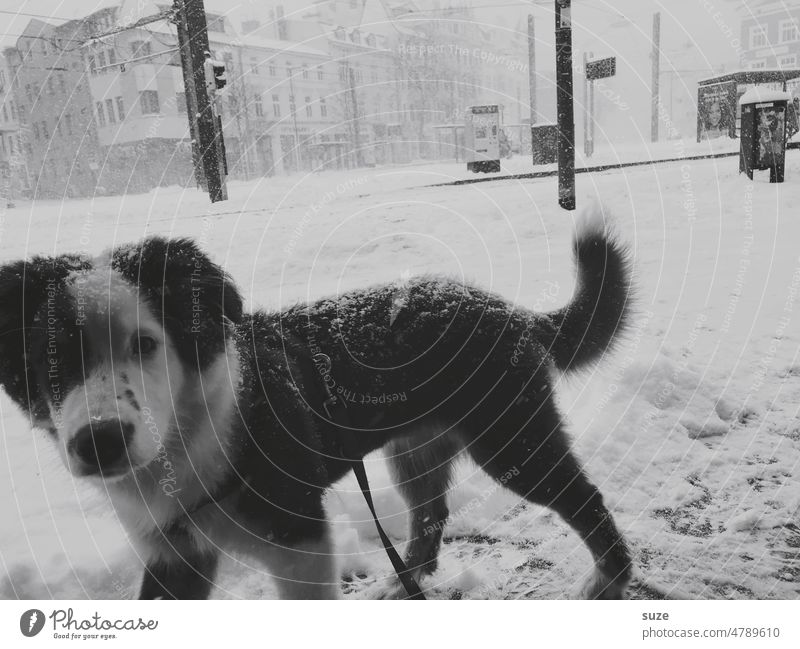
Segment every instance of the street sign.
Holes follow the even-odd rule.
[[[607,57],[609,58],[600,59],[588,62],[586,65],[586,76],[587,80],[595,80],[614,76],[616,72],[616,57]]]

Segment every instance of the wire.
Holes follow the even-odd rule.
[[[45,19],[50,20],[59,20],[68,21],[75,20],[75,18],[68,18],[53,16],[48,16],[18,11],[0,10],[0,14],[3,14],[15,16],[24,16],[28,17]]]

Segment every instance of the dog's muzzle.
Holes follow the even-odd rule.
[[[131,467],[128,455],[128,446],[133,438],[134,430],[134,425],[117,419],[109,419],[90,423],[79,430],[69,443],[68,450],[71,457],[80,461],[80,468],[83,475],[101,474],[104,478],[119,475],[128,471]]]

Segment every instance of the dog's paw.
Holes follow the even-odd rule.
[[[377,594],[377,599],[386,600],[400,600],[409,599],[410,597],[399,579],[395,578],[385,587],[380,590]],[[424,593],[425,589],[420,582],[421,577],[414,576],[421,589]]]
[[[578,599],[593,600],[610,600],[623,599],[627,585],[627,580],[623,579],[615,579],[603,573],[602,571],[595,569],[586,581],[578,594]]]
[[[409,597],[401,583],[397,582],[390,585],[380,591],[377,595],[377,599],[384,600],[402,600]]]

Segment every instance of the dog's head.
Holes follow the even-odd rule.
[[[151,463],[160,454],[183,447],[175,423],[182,393],[224,354],[231,326],[242,318],[242,303],[239,293],[225,272],[188,240],[155,238],[120,248],[95,260],[68,255],[22,261],[0,267],[0,381],[11,398],[30,414],[33,425],[47,429],[57,442],[64,462],[74,475],[120,476]]]

